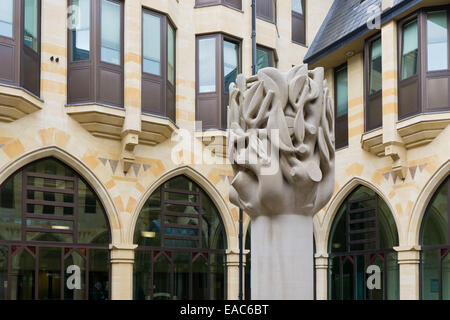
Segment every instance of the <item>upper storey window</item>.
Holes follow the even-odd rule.
[[[275,67],[275,55],[274,50],[265,47],[259,46],[257,46],[257,53],[256,72],[257,72],[261,69],[268,67]]]
[[[70,0],[72,12],[69,29],[68,44],[70,55],[68,70],[68,104],[84,104],[93,103],[119,107],[123,107],[124,92],[124,84],[123,24],[124,14],[123,1],[119,0]]]
[[[292,0],[292,41],[301,44],[306,44],[306,35],[305,12],[305,0]]]
[[[450,90],[449,31],[449,9],[440,7],[422,10],[407,18],[399,24],[399,44],[400,48],[399,61],[400,66],[399,83],[399,120],[424,112],[448,111],[450,107]]]
[[[347,66],[346,64],[335,69],[335,106],[336,104],[335,119],[336,124],[335,127],[336,145],[336,149],[339,149],[348,146],[348,79]]]
[[[270,22],[275,23],[276,21],[276,1],[274,0],[256,0],[256,15],[257,17]]]
[[[227,125],[227,110],[229,95],[229,88],[230,84],[236,81],[236,77],[241,71],[241,42],[234,38],[221,34],[197,36],[197,94],[196,98],[197,102],[197,120],[202,122],[203,129],[226,129]]]
[[[144,10],[143,14],[143,18],[142,73],[142,112],[167,117],[175,122],[175,44],[176,38],[175,29],[167,16],[148,10]]]
[[[195,5],[199,7],[202,6],[206,6],[222,4],[228,6],[241,10],[242,8],[242,0],[196,0],[195,3]]]
[[[10,85],[23,87],[37,96],[40,95],[40,21],[41,0],[3,0],[0,12],[0,61],[2,62],[0,66],[0,82]]]
[[[378,128],[382,126],[382,55],[381,36],[378,34],[366,41],[365,56],[369,58],[365,60],[367,73],[365,78],[366,84],[366,96],[365,129],[368,131]]]

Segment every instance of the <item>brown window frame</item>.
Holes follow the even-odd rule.
[[[365,75],[364,77],[365,99],[365,133],[382,127],[382,89],[381,89],[374,93],[370,92],[371,63],[372,45],[375,41],[381,39],[381,33],[377,33],[377,34],[373,36],[366,39],[365,43],[364,54],[365,59],[364,64],[364,71]]]
[[[144,14],[149,14],[160,18],[161,24],[160,32],[161,42],[160,62],[161,66],[161,74],[159,75],[144,72],[144,46],[142,45],[142,91],[141,97],[142,113],[147,114],[154,115],[170,119],[174,122],[176,121],[176,39],[177,29],[175,25],[168,15],[144,7],[142,11],[142,22],[144,17]],[[168,79],[168,30],[169,24],[174,32],[174,82],[172,85]],[[144,37],[144,25],[142,24],[142,44]],[[155,95],[160,97],[159,103],[151,104],[159,101],[155,99]]]
[[[440,97],[440,95],[430,93],[429,84],[430,80],[447,79],[447,91],[450,92],[450,5],[442,6],[428,7],[420,9],[399,22],[398,27],[398,85],[399,95],[398,117],[400,121],[420,114],[450,111],[450,93],[447,98],[447,102],[443,101],[438,101],[442,106],[438,107],[430,106],[429,99],[429,95]],[[436,11],[446,11],[447,15],[447,69],[434,71],[428,71],[427,23],[427,13]],[[404,25],[417,19],[418,29],[418,57],[417,74],[406,79],[402,79],[403,29]]]
[[[347,105],[347,112],[345,115],[338,117],[337,90],[338,86],[337,85],[337,78],[336,74],[344,68],[346,69],[347,73],[347,91],[348,89],[348,64],[344,63],[334,69],[334,100],[335,108],[335,135],[336,139],[335,146],[336,150],[345,148],[349,146],[349,141],[348,118],[348,102]],[[338,130],[342,130],[339,133]]]
[[[292,30],[292,42],[301,45],[306,45],[306,0],[301,0],[302,4],[303,14],[300,14],[292,10],[292,20],[291,24]]]
[[[241,10],[242,10],[242,0],[195,0],[195,8],[217,5],[223,5],[234,9]]]
[[[196,36],[196,121],[202,121],[202,130],[215,130],[213,129],[223,130],[227,130],[227,110],[229,94],[225,92],[224,83],[224,63],[223,45],[224,41],[228,41],[237,44],[239,48],[238,67],[238,73],[242,73],[242,39],[223,33],[214,33],[212,34],[202,34]],[[214,38],[216,41],[215,49],[216,53],[215,59],[216,63],[215,67],[216,75],[216,88],[215,92],[201,93],[199,91],[199,39],[210,39]],[[212,110],[216,113],[211,112]],[[204,112],[206,110],[209,112]]]
[[[256,18],[275,24],[277,23],[277,4],[276,0],[256,0]],[[263,4],[266,6],[268,11],[267,14],[264,11],[261,6]],[[272,9],[269,8],[272,7]]]
[[[90,13],[90,53],[89,60],[72,61],[72,32],[68,28],[68,60],[67,99],[68,105],[90,104],[90,103],[108,106],[123,108],[124,106],[124,0],[107,0],[114,3],[120,4],[121,10],[120,28],[121,32],[121,61],[120,65],[115,65],[101,60],[101,4],[102,0],[91,0]],[[69,7],[73,0],[68,0]],[[80,97],[74,97],[76,93]]]
[[[3,67],[10,67],[10,70],[0,70],[0,72],[5,71],[4,77],[0,73],[0,83],[6,85],[21,88],[35,96],[40,97],[41,58],[41,42],[42,0],[37,0],[37,13],[38,17],[37,26],[37,51],[35,51],[24,44],[24,7],[25,9],[24,0],[13,0],[13,15],[12,38],[0,36],[0,61],[2,61]]]

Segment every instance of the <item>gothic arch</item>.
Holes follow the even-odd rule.
[[[158,187],[167,181],[175,177],[183,175],[190,179],[201,187],[211,199],[218,210],[224,225],[225,229],[228,249],[237,247],[237,234],[235,222],[232,218],[231,210],[230,209],[222,196],[212,183],[200,173],[190,166],[181,166],[167,172],[156,180],[141,197],[132,216],[131,225],[126,236],[127,243],[132,243],[137,222],[142,209],[148,199]]]
[[[25,153],[18,158],[0,168],[0,185],[13,174],[22,168],[31,163],[38,160],[51,157],[56,158],[80,174],[97,194],[106,212],[105,212],[109,225],[111,233],[111,239],[112,243],[121,243],[121,226],[115,206],[109,194],[104,186],[92,170],[87,167],[84,163],[66,151],[55,146],[41,148]]]

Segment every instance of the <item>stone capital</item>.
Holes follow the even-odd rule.
[[[110,245],[111,255],[111,263],[114,264],[133,264],[135,258],[134,251],[137,247],[137,245],[120,245],[112,244]]]
[[[394,247],[394,250],[397,251],[398,255],[398,264],[420,264],[420,259],[421,247],[417,245],[413,245],[415,246],[404,246]]]

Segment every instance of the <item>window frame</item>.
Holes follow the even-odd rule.
[[[234,9],[241,11],[242,11],[242,0],[195,0],[195,4],[194,8],[208,7],[209,6],[221,5]],[[237,2],[237,5],[232,4]]]
[[[448,91],[450,92],[450,5],[438,6],[421,8],[405,18],[399,21],[398,26],[398,89],[399,90],[398,117],[399,121],[405,120],[409,118],[420,114],[450,111],[450,94],[448,96],[447,106],[439,107],[434,107],[429,105],[429,79],[447,79]],[[440,70],[428,71],[427,20],[428,12],[446,11],[447,17],[447,69]],[[417,74],[406,79],[402,79],[402,72],[403,34],[403,26],[417,18],[418,28],[418,59]],[[413,109],[409,107],[412,104],[408,101],[404,102],[404,97],[409,95],[401,92],[404,88],[415,83],[417,87],[416,107]]]
[[[0,78],[0,85],[3,84],[23,89],[27,92],[39,98],[41,94],[40,90],[41,66],[41,51],[42,7],[42,0],[37,0],[37,51],[35,51],[24,44],[25,0],[13,0],[13,7],[12,37],[0,36],[0,46],[11,51],[9,57],[1,57],[2,61],[8,60],[11,66],[10,75]],[[30,72],[30,69],[34,69],[35,72]]]
[[[154,115],[168,119],[175,123],[176,119],[176,62],[177,52],[176,47],[177,29],[171,18],[167,14],[151,9],[147,7],[143,7],[141,21],[142,21],[141,44],[141,72],[142,76],[141,101],[141,110],[142,114]],[[160,49],[160,75],[152,74],[144,71],[144,26],[143,22],[145,14],[149,14],[160,18],[160,38],[161,42]],[[169,59],[168,54],[168,30],[169,24],[174,31],[174,82],[172,85],[168,78]],[[148,105],[148,102],[153,100],[147,99],[146,94],[147,90],[144,89],[145,82],[151,83],[154,85],[160,85],[159,94],[160,98],[159,111],[156,106]],[[173,106],[168,106],[169,94],[173,95]]]
[[[307,38],[306,40],[307,34],[307,28],[306,13],[307,7],[306,0],[301,0],[302,4],[303,14],[300,14],[296,12],[291,9],[291,31],[291,41],[296,44],[304,46],[306,46]],[[299,20],[303,27],[303,31],[300,36],[304,38],[304,40],[303,41],[295,39],[295,35],[297,35],[294,31],[294,19]],[[291,4],[292,6],[292,2],[291,0]]]
[[[347,73],[347,92],[348,90],[348,66],[347,62],[346,62],[334,68],[334,89],[335,121],[335,128],[336,146],[336,150],[344,149],[349,146],[349,141],[348,118],[348,101],[347,104],[347,112],[345,115],[338,117],[338,98],[337,73],[345,68]],[[344,137],[346,138],[342,141],[342,145],[338,143],[338,137]],[[338,127],[344,131],[342,132],[337,132]],[[348,92],[347,95],[348,97]]]
[[[382,113],[382,107],[383,105],[382,100],[382,96],[383,88],[374,93],[370,93],[371,87],[371,68],[372,48],[372,44],[377,40],[381,39],[381,33],[378,33],[366,39],[365,43],[364,54],[364,81],[365,103],[364,117],[365,119],[365,132],[368,132],[376,130],[382,127]],[[374,120],[369,118],[370,115],[368,111],[371,106],[371,102],[375,102],[376,106],[373,107],[379,107],[379,113],[380,118],[375,120],[375,125],[368,125]],[[378,103],[378,99],[379,101],[379,106]]]
[[[227,110],[229,94],[225,92],[224,83],[224,49],[223,42],[226,41],[232,42],[238,45],[238,74],[242,72],[242,39],[225,33],[209,33],[196,35],[196,88],[196,121],[201,121],[203,130],[227,130]],[[215,64],[216,78],[216,92],[199,93],[199,40],[211,38],[216,39],[215,51],[216,66]],[[215,105],[218,109],[213,112],[201,112],[201,109],[206,109],[210,111]]]
[[[101,56],[101,38],[102,0],[91,0],[90,23],[90,53],[89,60],[72,61],[72,31],[68,27],[67,44],[68,55],[67,64],[68,73],[67,78],[67,105],[94,104],[124,108],[124,74],[125,56],[124,44],[125,20],[124,16],[125,10],[124,0],[106,0],[120,5],[121,17],[120,21],[121,39],[120,59],[121,63],[118,65],[102,61]],[[114,80],[111,76],[107,84],[102,84],[102,71],[104,76],[108,74],[119,79],[120,84],[117,86],[106,85]],[[82,91],[81,97],[74,97],[74,93],[78,93]],[[71,6],[73,0],[67,0],[68,6]],[[84,87],[78,87],[82,83]]]
[[[277,66],[278,61],[278,57],[276,53],[276,50],[272,48],[258,44],[257,45],[256,47],[258,51],[259,50],[264,51],[268,53],[271,60],[271,62],[268,67],[272,67],[276,68]],[[258,70],[257,71],[258,73]]]
[[[256,18],[260,19],[267,22],[274,24],[277,24],[277,1],[275,0],[257,0],[255,1],[256,5]],[[258,11],[258,1],[267,1],[266,5],[270,4],[268,3],[271,2],[272,2],[272,17],[267,16]]]

